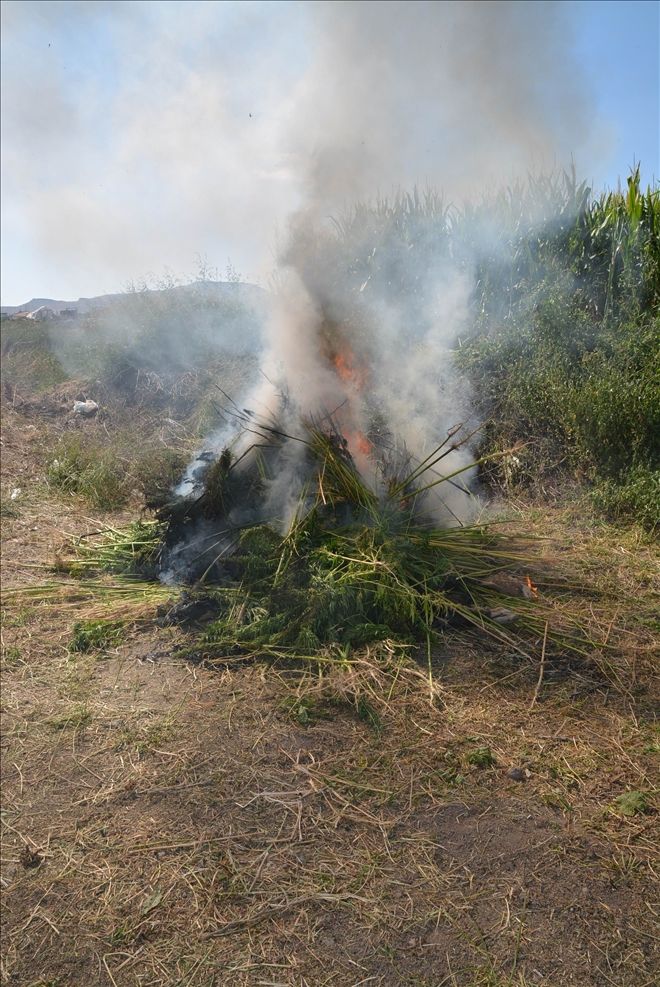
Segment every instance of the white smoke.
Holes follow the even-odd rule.
[[[27,21],[84,23],[98,45],[109,44],[118,60],[117,85],[70,87],[61,39],[45,57],[34,82],[12,46],[8,50],[14,98],[7,99],[8,197],[31,203],[30,224],[50,255],[117,271],[127,262],[135,272],[159,255],[169,267],[180,268],[181,253],[212,252],[209,237],[235,242],[237,257],[251,255],[262,270],[276,227],[284,230],[278,257],[278,287],[266,334],[263,371],[257,390],[241,400],[258,414],[284,415],[293,433],[303,417],[335,411],[357,464],[367,474],[374,470],[361,438],[379,424],[396,445],[421,460],[472,412],[470,390],[454,373],[450,350],[469,323],[474,279],[469,257],[453,258],[420,229],[410,239],[358,224],[344,236],[332,227],[358,199],[391,198],[399,188],[431,186],[455,202],[534,170],[566,164],[571,154],[589,162],[600,147],[586,85],[571,54],[567,5],[559,2],[388,0],[322,0],[302,5],[8,4],[7,30],[19,39]],[[271,491],[273,508],[286,515],[300,483],[299,450],[290,449]],[[470,500],[452,486],[442,491],[449,514],[469,515]],[[443,459],[443,471],[452,472],[470,460],[468,448]],[[66,178],[57,183],[41,171],[44,162]],[[124,195],[117,193],[127,172],[134,178]],[[227,439],[224,435],[211,437],[212,449]],[[371,242],[375,256],[365,260],[365,245]],[[290,400],[284,412],[279,395],[284,390]],[[97,113],[108,98],[111,112]],[[98,131],[98,148],[87,136]]]
[[[285,157],[302,205],[289,220],[279,259],[278,287],[266,334],[265,379],[246,400],[261,415],[286,416],[286,429],[301,432],[301,418],[334,412],[357,466],[372,481],[376,467],[363,442],[378,421],[397,446],[419,463],[471,418],[471,393],[453,369],[451,349],[469,325],[474,277],[470,258],[453,259],[424,230],[424,207],[412,217],[413,235],[409,242],[399,236],[394,222],[381,237],[356,223],[344,236],[331,225],[357,200],[396,195],[400,187],[421,181],[459,196],[540,167],[562,164],[590,135],[586,99],[576,98],[575,67],[567,59],[565,12],[559,3],[405,1],[347,3],[334,1],[310,4],[316,55],[294,93],[281,135]],[[298,444],[283,452],[280,472],[272,485],[268,504],[286,521],[304,483]],[[445,521],[469,519],[476,502],[461,489],[466,477],[435,490],[434,514]],[[442,459],[442,474],[450,475],[471,463],[472,451],[465,445]],[[363,263],[366,243],[373,245],[361,285],[353,267]],[[289,396],[285,413],[281,400],[282,390]],[[492,239],[492,231],[483,229],[484,242]]]
[[[19,303],[31,294],[72,297],[105,293],[147,271],[186,270],[196,252],[223,262],[228,254],[243,275],[265,277],[272,264],[273,231],[296,206],[313,207],[323,220],[354,199],[404,186],[431,184],[453,198],[474,194],[516,174],[564,162],[574,153],[581,171],[600,168],[608,150],[581,65],[572,54],[572,5],[554,2],[397,2],[223,3],[207,0],[160,4],[9,0],[3,4],[3,202],[8,243],[3,301]],[[28,249],[39,265],[41,285],[17,286],[18,258]]]

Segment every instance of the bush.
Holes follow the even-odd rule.
[[[553,472],[558,464],[578,475],[599,482],[607,479],[626,484],[625,475],[638,468],[648,469],[658,462],[658,437],[660,433],[660,381],[656,368],[660,363],[660,318],[631,320],[608,331],[566,300],[547,304],[536,311],[525,331],[514,327],[498,335],[477,340],[458,353],[458,360],[470,375],[482,397],[482,409],[493,417],[486,436],[486,450],[504,449],[520,440],[530,444],[534,454],[520,457],[527,462],[527,471],[520,471],[519,480]]]
[[[635,521],[652,530],[660,526],[660,470],[653,470],[638,466],[625,476],[624,482],[618,483],[612,480],[604,480],[594,488],[591,495],[594,504],[599,511],[614,520]]]

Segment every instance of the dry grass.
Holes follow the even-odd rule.
[[[319,678],[257,666],[219,673],[192,669],[165,658],[173,640],[151,639],[148,655],[135,656],[137,642],[74,676],[69,655],[45,669],[33,659],[14,675],[8,708],[5,842],[6,976],[37,973],[45,982],[141,984],[358,983],[361,976],[377,983],[522,983],[606,983],[637,985],[652,979],[652,940],[653,817],[617,815],[615,796],[627,789],[650,791],[649,727],[604,706],[585,713],[564,700],[529,710],[529,695],[512,694],[476,677],[479,655],[452,653],[452,674],[438,680],[430,703],[426,676],[414,667],[393,668],[366,657],[360,665]],[[493,753],[494,767],[472,765],[471,753],[485,746]],[[506,771],[519,766],[530,772],[526,783],[512,781]]]
[[[548,554],[562,553],[575,588],[565,585],[565,604],[607,631],[610,649],[578,661],[546,650],[541,677],[543,639],[528,658],[471,635],[451,634],[433,656],[432,673],[384,644],[328,671],[255,662],[201,668],[171,657],[191,642],[181,631],[130,621],[125,638],[103,650],[76,654],[68,646],[79,607],[36,606],[20,594],[7,599],[3,634],[3,920],[2,983],[47,987],[173,987],[308,985],[444,987],[650,987],[657,972],[657,816],[654,809],[658,744],[650,707],[652,548],[613,528],[593,528],[575,515],[521,510],[521,518],[549,537]],[[29,447],[10,429],[5,483],[27,489],[22,514],[3,523],[6,583],[40,582],[64,532],[81,533],[85,520],[46,492],[33,499]],[[621,795],[643,792],[643,809],[627,815]],[[583,592],[597,576],[599,597]]]

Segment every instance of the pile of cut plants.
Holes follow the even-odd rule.
[[[202,455],[192,488],[159,510],[157,516],[120,529],[106,529],[71,545],[72,557],[60,565],[82,586],[104,586],[103,573],[112,573],[114,592],[122,585],[122,615],[132,592],[142,607],[150,584],[155,586],[161,622],[177,624],[205,615],[197,644],[210,660],[238,655],[327,662],[380,642],[431,659],[432,649],[448,631],[456,628],[498,641],[524,654],[540,645],[582,651],[586,643],[579,627],[545,594],[541,596],[530,576],[536,552],[532,538],[499,533],[494,524],[440,524],[433,514],[431,495],[446,484],[462,486],[467,466],[444,475],[443,462],[461,441],[453,433],[422,462],[413,463],[406,455],[379,457],[378,481],[370,485],[359,470],[337,423],[330,418],[304,421],[296,436],[253,416],[218,455]],[[303,474],[298,497],[284,532],[280,520],[267,517],[268,492],[282,467],[284,448],[299,442],[298,479]],[[177,560],[179,580],[172,580],[173,558]],[[112,617],[112,593],[106,613]]]

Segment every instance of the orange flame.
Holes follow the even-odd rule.
[[[358,453],[364,456],[370,456],[373,450],[373,446],[369,439],[363,432],[356,430],[350,430],[344,429],[344,436],[347,442],[349,450],[353,453]]]
[[[350,384],[358,390],[362,390],[366,382],[366,373],[360,368],[356,366],[354,355],[350,349],[346,346],[341,350],[337,351],[332,358],[333,365],[340,379],[345,383]]]
[[[524,580],[523,589],[523,595],[529,599],[537,599],[539,595],[538,587],[534,584],[529,575],[526,575]]]
[[[358,392],[363,390],[367,381],[366,371],[357,364],[354,354],[348,345],[342,343],[341,348],[331,353],[330,360],[340,380]],[[339,418],[349,451],[359,457],[366,457],[371,455],[373,451],[373,445],[364,433],[351,427],[350,419],[341,423],[342,414],[340,411]]]

